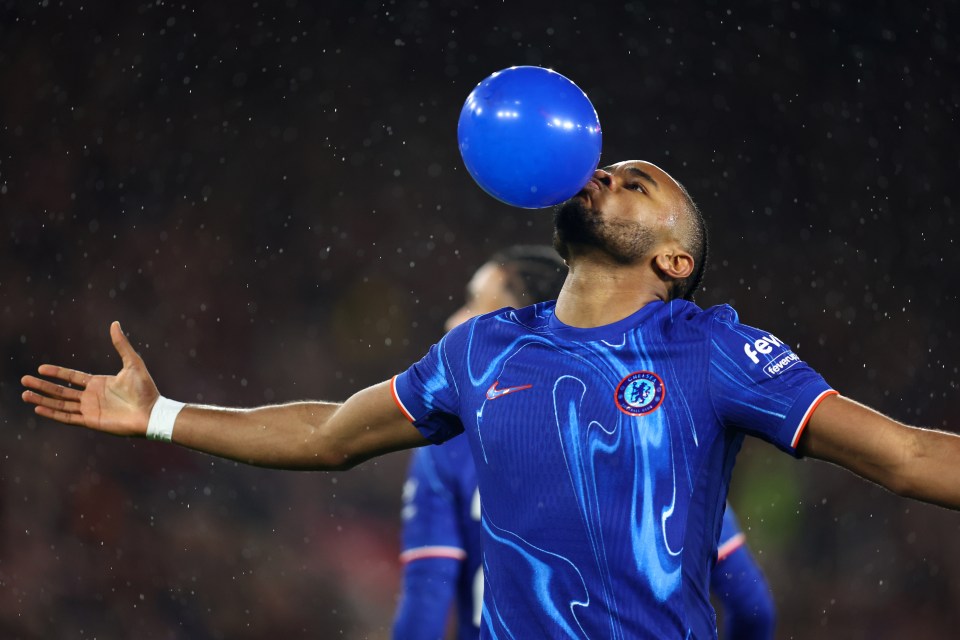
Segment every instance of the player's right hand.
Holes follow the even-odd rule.
[[[62,423],[77,425],[122,436],[145,436],[152,407],[160,395],[144,363],[123,333],[119,323],[115,321],[110,326],[111,339],[124,364],[122,370],[114,376],[88,374],[75,370],[48,364],[41,365],[37,371],[41,375],[72,386],[67,386],[29,375],[22,377],[21,382],[28,390],[23,392],[22,399],[33,406],[36,414]]]

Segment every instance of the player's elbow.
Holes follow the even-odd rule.
[[[316,454],[314,469],[324,471],[345,471],[351,469],[357,465],[362,461],[351,454],[348,451],[335,449],[328,449],[321,453]]]
[[[397,410],[389,389],[389,383],[383,383],[355,394],[343,404],[327,403],[311,403],[303,405],[307,414],[301,419],[309,428],[308,454],[310,458],[308,463],[311,468],[323,470],[346,470],[374,457],[395,451],[425,444],[424,438]]]
[[[353,441],[338,426],[337,413],[341,407],[317,406],[304,405],[301,419],[308,434],[303,442],[300,457],[303,461],[303,468],[326,471],[341,471],[351,469],[364,460],[353,445]]]
[[[325,425],[318,428],[314,438],[316,442],[315,446],[311,447],[314,452],[316,468],[320,470],[333,471],[347,471],[366,459],[351,447],[351,442]]]
[[[891,460],[889,461],[883,484],[890,491],[900,496],[910,498],[921,498],[923,485],[919,471],[923,468],[925,455],[923,443],[917,431],[908,427],[903,427],[903,434]]]

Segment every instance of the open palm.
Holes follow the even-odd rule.
[[[25,402],[35,405],[35,414],[61,422],[124,436],[145,435],[151,409],[160,395],[142,359],[135,351],[116,321],[110,326],[111,339],[124,364],[122,369],[116,376],[94,375],[63,367],[45,364],[38,368],[39,375],[59,381],[55,382],[32,376],[24,376],[21,381],[28,390],[23,392],[22,397]]]

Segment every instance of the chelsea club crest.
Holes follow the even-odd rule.
[[[640,416],[648,414],[656,410],[661,404],[665,394],[665,389],[662,379],[656,374],[649,371],[638,371],[630,374],[621,380],[615,392],[615,401],[621,412],[631,416]]]

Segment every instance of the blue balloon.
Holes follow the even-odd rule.
[[[602,138],[598,115],[586,94],[569,79],[551,70],[534,66],[516,66],[494,73],[478,84],[468,97],[461,111],[458,127],[459,148],[467,170],[481,188],[498,200],[513,206],[532,209],[552,206],[575,196],[590,179],[599,162]]]

